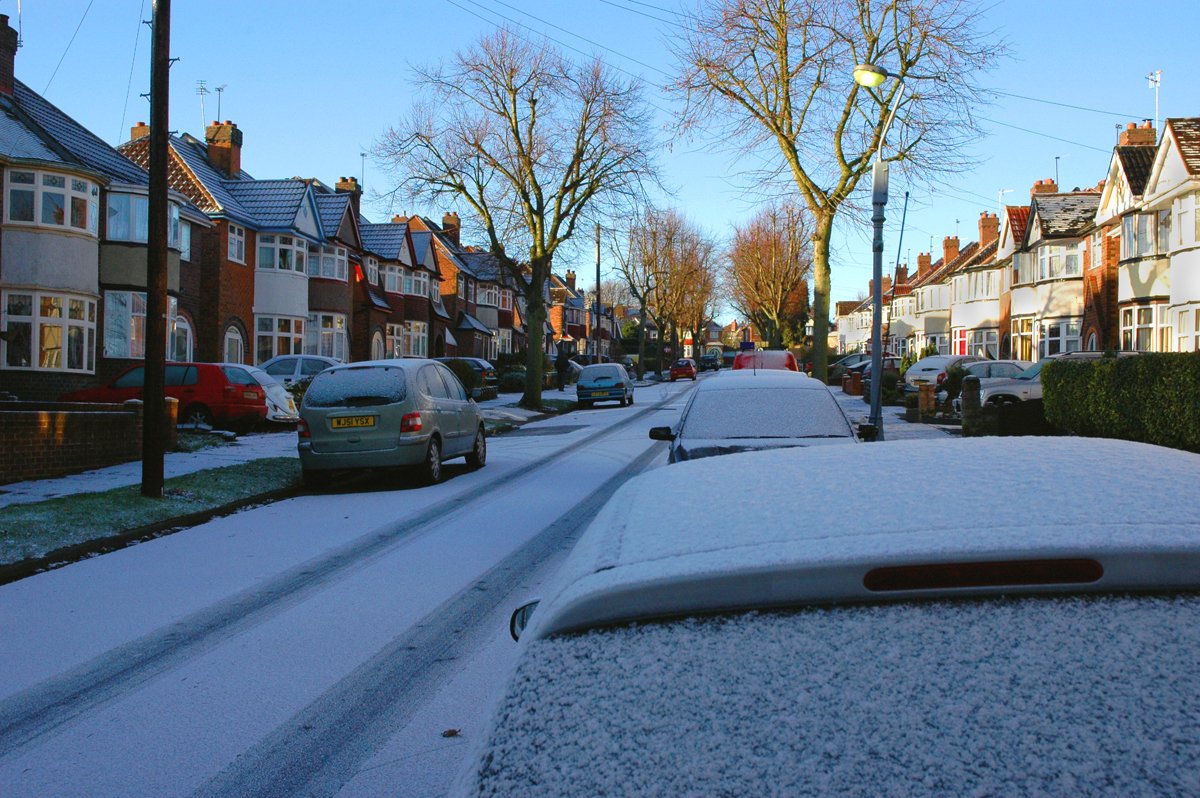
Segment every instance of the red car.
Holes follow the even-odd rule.
[[[676,360],[671,366],[670,371],[670,381],[683,378],[689,378],[693,381],[697,379],[697,368],[696,363],[691,359],[685,358]]]
[[[791,352],[772,350],[741,351],[734,357],[733,369],[772,369],[796,371],[800,370],[795,357]]]
[[[211,426],[217,422],[240,426],[249,426],[265,419],[267,411],[263,388],[246,369],[234,364],[192,363],[167,363],[165,371],[165,396],[177,399],[179,403],[178,423]],[[63,395],[60,401],[75,402],[119,403],[131,399],[142,399],[145,366],[137,365],[128,369],[105,386],[80,390]]]

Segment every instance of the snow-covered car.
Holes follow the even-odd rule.
[[[267,409],[266,420],[270,422],[285,423],[292,423],[298,421],[299,415],[294,399],[282,382],[258,367],[241,366],[249,372],[264,390]]]
[[[621,407],[633,404],[634,398],[634,384],[624,367],[615,363],[601,363],[583,367],[577,379],[576,387],[577,401],[581,408],[591,407],[596,401],[617,401]]]
[[[907,393],[916,393],[922,384],[933,384],[939,389],[945,379],[950,368],[955,365],[967,365],[984,359],[971,355],[931,355],[916,361],[905,371],[903,390]]]
[[[650,439],[669,441],[668,463],[753,450],[786,447],[804,447],[857,442],[854,429],[827,386],[800,373],[779,369],[730,371],[700,384],[687,402],[675,427],[654,427],[649,430]]]
[[[1104,439],[1029,437],[899,441],[876,445],[745,453],[656,469],[628,481],[601,510],[542,596],[514,612],[510,628],[520,636],[517,666],[454,789],[458,796],[662,795],[1115,796],[1193,796],[1200,781],[1200,496],[1200,454]],[[847,513],[845,503],[823,501],[831,485],[867,485],[870,498]],[[1077,472],[1083,463],[1088,473],[1065,490],[1030,491],[1028,486]],[[935,463],[947,479],[903,480],[915,463]],[[670,517],[645,510],[669,499]],[[928,506],[962,509],[930,517]]]

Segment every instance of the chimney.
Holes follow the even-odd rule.
[[[999,225],[999,221],[998,217],[985,211],[981,213],[979,220],[979,232],[980,248],[985,247],[998,239]]]
[[[147,123],[140,121],[131,127],[130,132],[130,142],[135,141],[147,137],[150,133],[150,128]]]
[[[1037,180],[1031,189],[1031,197],[1041,194],[1048,193],[1058,193],[1058,187],[1054,180],[1048,178],[1043,180]]]
[[[567,286],[571,291],[575,291],[576,279],[576,273],[572,270],[568,270],[565,274],[565,282]]]
[[[883,276],[882,279],[881,292],[884,296],[888,295],[892,288],[892,278],[889,276]]]
[[[232,121],[227,120],[222,124],[216,121],[206,128],[205,136],[208,147],[208,159],[216,168],[230,178],[237,178],[241,171],[241,153],[243,134]]]
[[[943,243],[943,259],[945,264],[948,264],[958,257],[959,253],[959,240],[956,235],[955,237],[945,237]]]
[[[451,240],[455,247],[461,247],[460,241],[461,225],[459,215],[455,212],[450,212],[443,215],[442,226],[443,230],[447,237]]]
[[[350,201],[352,212],[356,221],[357,221],[360,215],[360,209],[361,189],[356,178],[352,176],[348,177],[340,177],[335,186],[336,193],[346,193],[350,195]]]
[[[391,222],[393,224],[406,224],[409,218],[405,215],[396,214],[392,217]]]
[[[15,55],[18,48],[18,32],[8,25],[9,16],[0,14],[0,94],[11,97],[14,91],[15,69]]]
[[[931,267],[932,262],[931,257],[931,253],[919,253],[918,258],[917,278],[919,279],[927,273]]]
[[[896,270],[896,285],[899,286],[904,285],[908,283],[908,268],[906,263],[904,266],[898,266]]]
[[[1140,126],[1135,123],[1128,123],[1125,129],[1120,132],[1118,140],[1118,146],[1156,145],[1157,141],[1156,131],[1151,121],[1145,119]]]
[[[867,295],[868,299],[873,299],[874,295],[874,280],[872,279],[868,281],[868,290]]]

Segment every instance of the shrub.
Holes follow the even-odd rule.
[[[1079,435],[1126,439],[1200,452],[1200,353],[1159,353],[1120,358],[1104,358],[1097,360],[1058,360],[1046,365],[1041,374],[1046,418],[1052,424]]]
[[[444,364],[456,375],[467,391],[468,395],[472,394],[474,390],[481,386],[481,379],[479,374],[468,362],[461,360],[451,360]]]
[[[958,397],[961,391],[962,381],[966,373],[962,365],[956,364],[950,367],[946,373],[946,377],[939,387],[947,393],[946,402],[948,404]]]
[[[905,407],[908,408],[915,409],[919,407],[919,396],[915,393],[910,393],[905,396]]]
[[[511,393],[515,392],[519,393],[524,391],[527,371],[523,370],[514,370],[502,373],[499,379],[499,391],[507,393]]]
[[[900,378],[897,373],[884,371],[881,384],[881,391],[882,401],[890,404],[898,402],[901,398],[902,392],[900,384]]]

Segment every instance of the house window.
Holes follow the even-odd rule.
[[[146,320],[147,298],[145,292],[127,291],[104,291],[104,353],[106,357],[124,359],[141,359],[145,358],[146,336]],[[171,350],[171,344],[177,323],[177,299],[168,296],[167,321],[167,351]]]
[[[410,287],[408,279],[406,279],[406,293],[417,296],[426,297],[429,295],[429,274],[422,270],[414,270],[408,274],[412,282]]]
[[[345,281],[348,275],[348,252],[346,248],[342,247],[311,245],[309,249],[308,274],[312,276]]]
[[[245,228],[235,224],[228,224],[228,248],[227,255],[228,259],[235,262],[245,264],[246,229]],[[225,361],[228,362],[243,362],[240,360],[236,361]]]
[[[468,279],[466,289],[467,294],[466,299],[468,303],[476,303],[476,284]]]
[[[1151,255],[1161,251],[1166,251],[1166,242],[1161,229],[1164,223],[1153,213],[1136,213],[1123,217],[1122,224],[1121,258],[1126,259]],[[1169,237],[1169,222],[1167,222],[1167,233]]]
[[[404,349],[405,329],[403,325],[399,324],[386,324],[386,344],[387,356],[393,358],[399,358],[405,355]]]
[[[305,322],[302,318],[267,316],[256,316],[256,363],[261,363],[279,355],[300,354],[303,350]]]
[[[497,286],[488,284],[481,287],[480,292],[479,304],[487,306],[495,307],[499,305],[499,290]]]
[[[952,354],[959,355],[967,355],[967,331],[964,329],[955,329],[953,332],[953,345]]]
[[[309,314],[305,353],[333,357],[343,361],[347,359],[348,344],[346,328],[346,316],[342,314]]]
[[[974,330],[969,333],[965,355],[966,354],[992,359],[998,358],[998,335],[996,330]]]
[[[500,329],[497,334],[498,344],[498,352],[508,354],[512,352],[512,329]]]
[[[7,222],[57,228],[69,228],[96,235],[98,226],[98,210],[99,188],[92,181],[58,173],[20,170],[11,170],[6,173]]]
[[[1130,307],[1121,310],[1121,348],[1125,351],[1149,352],[1158,351],[1162,352],[1169,351],[1172,335],[1165,305]]]
[[[500,291],[499,306],[501,310],[511,310],[513,301],[513,292],[507,288]]]
[[[223,349],[224,351],[224,362],[233,363],[244,363],[245,346],[243,337],[241,333],[236,327],[231,325],[225,332]]]
[[[1039,348],[1041,357],[1047,357],[1062,353],[1079,351],[1081,347],[1079,319],[1064,319],[1066,320],[1046,321],[1041,323]]]
[[[1014,318],[1011,324],[1012,354],[1015,359],[1030,361],[1034,360],[1033,335],[1033,320],[1031,316],[1022,318]]]
[[[261,234],[258,238],[258,253],[257,268],[262,269],[275,269],[281,271],[305,272],[305,261],[308,250],[306,243],[301,239],[291,236],[282,236]]]
[[[404,343],[405,355],[416,357],[428,357],[428,323],[411,321],[405,323],[405,339]]]
[[[192,360],[194,336],[190,323],[184,316],[178,316],[175,321],[175,325],[170,337],[170,341],[167,353],[167,360],[186,362]]]
[[[379,284],[379,273],[380,273],[378,260],[372,257],[368,257],[365,259],[368,283],[374,286]]]
[[[1182,352],[1200,351],[1200,306],[1191,306],[1179,310],[1177,314],[1177,328],[1178,332],[1177,351]]]
[[[181,221],[180,226],[180,235],[179,239],[180,257],[182,261],[191,261],[192,257],[192,227],[190,223]]]
[[[0,328],[6,330],[8,340],[0,340],[0,361],[5,369],[24,369],[94,373],[95,365],[96,304],[94,299],[66,294],[28,291],[4,292]]]
[[[461,274],[457,276],[457,296],[461,299],[466,299],[466,279]]]
[[[371,359],[376,360],[385,359],[386,353],[384,339],[381,333],[377,331],[372,335],[371,350]]]
[[[384,270],[385,290],[392,293],[401,293],[402,277],[404,271],[401,267],[394,265],[387,265]]]

